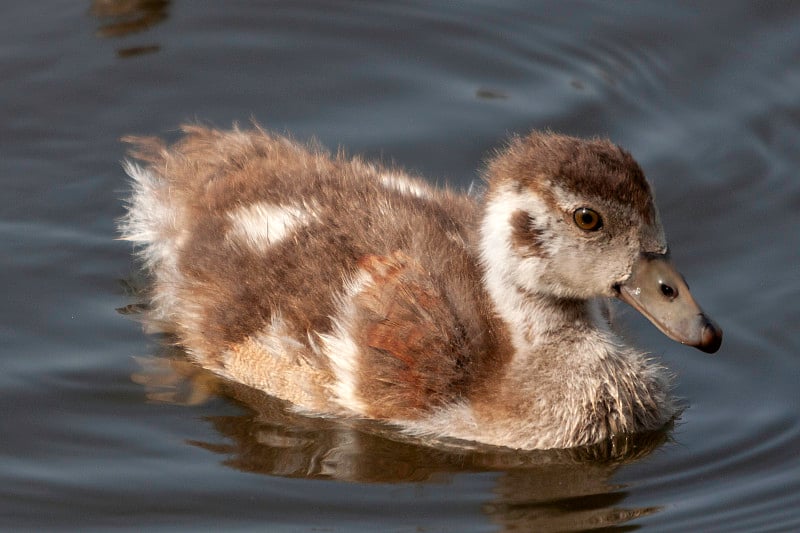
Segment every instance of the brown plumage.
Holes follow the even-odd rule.
[[[259,129],[221,131],[190,125],[181,141],[169,147],[154,138],[129,138],[135,147],[131,154],[144,165],[126,164],[134,183],[129,212],[120,225],[124,237],[137,243],[145,268],[152,274],[151,319],[173,330],[193,360],[221,375],[286,399],[303,411],[384,419],[409,432],[455,437],[520,448],[565,447],[594,442],[617,432],[650,430],[664,424],[674,413],[663,371],[638,352],[622,347],[598,311],[597,297],[629,294],[626,279],[642,282],[642,256],[666,265],[666,245],[649,188],[639,167],[627,152],[604,140],[587,141],[539,132],[514,140],[487,165],[487,192],[482,200],[434,187],[402,171],[304,145]],[[676,326],[663,319],[658,304],[630,301],[672,337],[711,350],[720,333],[704,315],[702,324]],[[602,216],[603,228],[585,232],[572,220],[575,209],[588,206]],[[686,289],[685,314],[700,314]]]

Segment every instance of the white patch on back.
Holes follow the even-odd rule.
[[[403,194],[420,198],[427,199],[432,198],[432,190],[424,183],[418,180],[414,180],[402,174],[390,173],[386,173],[379,176],[381,185],[388,190],[393,190]]]
[[[295,206],[279,205],[263,202],[243,206],[227,214],[232,223],[228,238],[246,244],[256,250],[262,251],[287,237],[292,231],[301,226],[308,224],[312,216],[308,211]]]

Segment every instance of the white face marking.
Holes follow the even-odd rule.
[[[550,210],[540,199],[532,194],[519,194],[507,189],[498,191],[488,202],[485,215],[480,230],[480,245],[481,259],[485,266],[485,283],[500,315],[511,327],[512,341],[517,350],[523,350],[530,346],[530,339],[535,336],[531,330],[537,319],[535,311],[520,293],[521,288],[535,293],[539,288],[538,284],[545,273],[546,264],[537,258],[522,258],[515,253],[511,242],[512,232],[510,221],[511,215],[517,210],[523,210],[533,216],[544,215]],[[546,327],[546,322],[539,325]]]
[[[292,206],[271,204],[266,202],[260,202],[240,207],[227,214],[233,224],[228,234],[229,239],[247,244],[254,249],[261,251],[285,238],[295,229],[308,223],[313,217],[311,213],[298,207]]]
[[[335,377],[333,388],[336,402],[345,409],[351,412],[361,414],[366,413],[366,406],[358,396],[357,372],[359,368],[360,350],[358,345],[349,333],[349,327],[355,317],[357,311],[354,301],[355,296],[362,292],[368,283],[372,283],[372,277],[368,272],[359,271],[354,278],[347,282],[343,292],[338,299],[337,311],[332,317],[332,332],[319,335],[322,352],[329,362]]]
[[[516,193],[506,189],[495,194],[487,205],[486,214],[480,229],[481,243],[481,256],[489,271],[495,274],[490,281],[496,283],[502,282],[508,288],[519,286],[535,292],[540,288],[538,283],[544,272],[543,264],[537,260],[525,260],[516,254],[511,241],[512,229],[510,222],[512,214],[519,210],[526,212],[533,218],[540,221],[547,220],[551,215],[549,207],[540,199],[532,193]],[[552,246],[552,242],[540,243],[546,252]]]
[[[397,191],[403,194],[426,199],[431,198],[432,194],[431,190],[423,183],[417,180],[410,179],[410,178],[401,174],[389,173],[380,175],[380,182],[383,187],[387,189]]]

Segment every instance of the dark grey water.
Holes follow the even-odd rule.
[[[232,2],[102,0],[19,2],[5,6],[0,24],[0,176],[5,190],[0,207],[0,270],[4,278],[0,323],[0,529],[105,529],[323,531],[548,531],[603,527],[665,531],[800,531],[800,178],[800,4],[788,2],[624,3],[471,1],[452,6],[426,2]],[[578,135],[605,134],[634,152],[654,184],[674,255],[703,305],[726,330],[722,352],[712,357],[672,343],[632,312],[623,316],[632,341],[659,354],[678,375],[676,393],[690,405],[672,431],[593,450],[531,454],[436,450],[390,438],[375,429],[290,417],[277,402],[229,385],[193,368],[117,309],[134,301],[119,281],[132,279],[129,246],[113,239],[126,183],[118,163],[124,152],[117,140],[123,133],[170,134],[179,123],[198,118],[223,127],[252,116],[270,128],[395,162],[457,187],[468,187],[483,156],[508,133],[543,127]]]

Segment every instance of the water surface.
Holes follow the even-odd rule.
[[[426,2],[205,2],[133,1],[57,2],[17,2],[5,8],[0,35],[0,175],[6,190],[0,209],[0,266],[6,283],[0,313],[0,527],[8,529],[103,529],[325,531],[454,531],[571,530],[603,527],[665,531],[788,531],[800,529],[800,254],[800,184],[795,171],[800,165],[800,5],[773,2],[637,3],[471,1],[452,6]],[[630,341],[656,353],[676,374],[676,391],[689,407],[670,431],[612,442],[592,449],[521,454],[482,448],[453,450],[400,441],[379,427],[289,416],[282,403],[199,372],[119,309],[135,301],[126,289],[136,281],[128,244],[113,240],[127,185],[119,164],[125,153],[117,138],[128,133],[174,136],[179,123],[199,119],[222,127],[254,117],[271,129],[409,167],[436,182],[469,188],[484,157],[509,134],[543,127],[575,135],[607,135],[636,155],[654,186],[675,259],[704,307],[726,329],[723,349],[713,357],[676,345],[635,314],[619,308]]]

